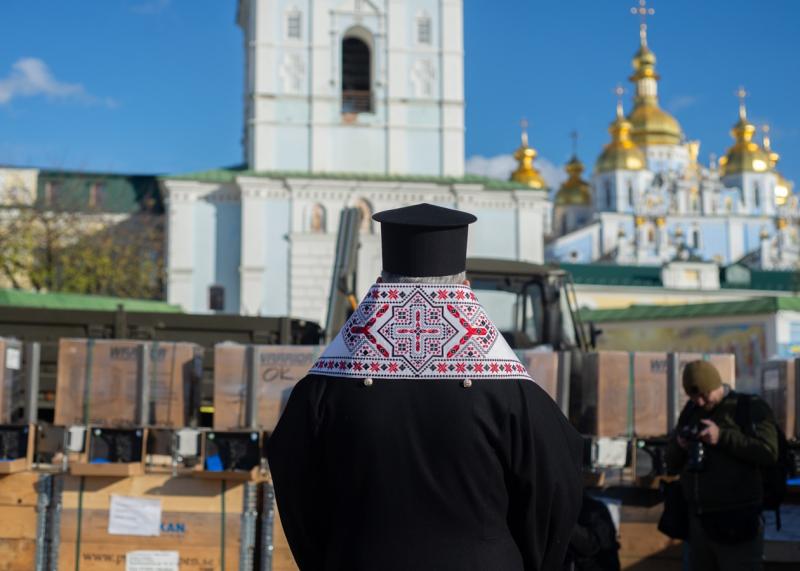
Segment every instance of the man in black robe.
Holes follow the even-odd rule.
[[[473,215],[425,204],[378,213],[373,218],[382,224],[383,274],[307,376],[297,384],[267,447],[280,518],[300,571],[521,571],[560,570],[581,503],[581,439],[548,395],[534,383],[476,299],[464,277],[468,225],[476,220]]]

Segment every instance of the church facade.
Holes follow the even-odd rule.
[[[569,177],[555,196],[552,229],[546,249],[547,260],[574,263],[603,262],[622,265],[661,266],[677,261],[709,263],[724,267],[736,264],[759,270],[793,270],[800,260],[798,229],[800,210],[792,185],[778,170],[779,155],[771,148],[767,126],[763,126],[763,140],[757,141],[757,126],[748,120],[744,90],[740,89],[739,116],[731,131],[733,143],[720,159],[704,166],[698,160],[700,142],[687,140],[678,121],[659,106],[656,58],[647,43],[647,29],[643,21],[640,31],[640,46],[632,61],[634,94],[631,112],[624,114],[620,88],[616,116],[609,128],[610,140],[597,159],[589,182],[582,178],[583,166],[575,156],[567,166]]]
[[[352,206],[362,211],[358,257],[358,296],[371,285],[381,269],[379,226],[371,221],[372,213],[420,202],[467,210],[480,219],[470,228],[469,255],[542,262],[544,258],[543,228],[550,216],[546,190],[515,181],[505,182],[464,175],[463,0],[240,0],[238,22],[244,33],[246,66],[244,143],[246,166],[163,178],[168,210],[167,300],[195,313],[213,311],[254,315],[290,315],[324,324],[341,210]]]

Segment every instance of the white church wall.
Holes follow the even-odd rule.
[[[242,24],[245,29],[248,72],[248,115],[246,154],[250,167],[256,170],[414,174],[462,176],[464,168],[464,128],[462,0],[419,0],[378,2],[367,0],[276,0],[246,1]],[[343,116],[341,106],[341,45],[345,35],[356,35],[370,46],[372,111]],[[292,14],[299,18],[299,38],[292,38],[288,31],[288,19]],[[340,153],[340,149],[355,146],[359,153]],[[425,20],[424,33],[420,32],[420,19]],[[421,124],[415,125],[411,118],[418,117]]]

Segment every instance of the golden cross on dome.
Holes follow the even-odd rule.
[[[762,143],[765,150],[769,152],[771,151],[771,143],[769,134],[770,132],[770,126],[767,124],[762,124],[761,128],[763,135],[763,139]]]
[[[521,128],[522,132],[522,147],[528,147],[528,131],[529,123],[527,119],[523,117],[520,123]]]
[[[631,7],[631,14],[640,16],[641,21],[640,26],[640,37],[642,46],[647,46],[647,38],[646,34],[647,30],[647,24],[646,22],[647,16],[651,16],[655,14],[655,9],[647,6],[647,0],[638,0],[638,7]]]
[[[624,115],[622,98],[625,93],[625,88],[621,84],[617,84],[614,90],[614,92],[617,97],[617,106],[616,108],[617,112],[617,116],[620,120]]]
[[[570,136],[572,140],[573,152],[573,156],[577,156],[577,151],[578,135],[579,137],[577,130],[573,130],[570,134]]]
[[[739,99],[739,115],[741,120],[746,120],[746,112],[745,99],[748,95],[744,87],[740,86],[738,90],[736,91],[736,95]]]

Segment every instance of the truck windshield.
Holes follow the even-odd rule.
[[[501,289],[498,282],[474,280],[471,285],[481,303],[494,323],[501,332],[523,332],[527,338],[525,345],[535,345],[543,342],[542,334],[543,324],[543,296],[540,284],[530,283],[522,287],[522,291],[513,291],[517,288]]]

